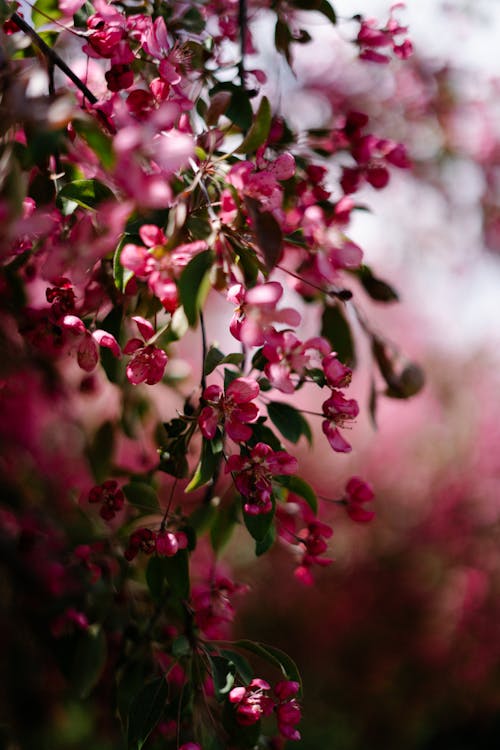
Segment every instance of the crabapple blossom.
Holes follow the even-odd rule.
[[[215,437],[217,426],[222,423],[226,433],[234,442],[246,441],[252,436],[252,429],[247,424],[253,422],[258,418],[259,412],[258,408],[253,402],[260,392],[259,384],[251,378],[237,378],[230,383],[226,390],[225,395],[219,386],[215,385],[208,386],[203,393],[203,400],[209,403],[204,406],[198,418],[198,423],[203,436],[210,440]]]
[[[230,331],[235,338],[248,346],[259,346],[265,343],[265,334],[273,329],[271,324],[275,322],[295,326],[299,325],[301,317],[297,311],[291,308],[277,310],[276,306],[283,294],[283,286],[277,282],[267,282],[247,290],[240,284],[233,285],[228,291],[227,297],[230,302],[237,305],[230,323]]]
[[[146,342],[154,336],[154,330],[150,322],[140,316],[134,316],[132,319],[136,324],[141,334],[146,341],[137,338],[133,338],[128,341],[123,350],[124,354],[131,354],[132,356],[127,365],[126,372],[127,377],[132,384],[136,385],[143,382],[149,385],[153,385],[157,383],[162,379],[168,358],[165,352],[152,344]]]
[[[229,701],[235,706],[237,721],[244,726],[249,726],[259,721],[263,716],[267,716],[271,714],[275,703],[269,694],[270,686],[265,680],[258,678],[254,678],[247,687],[237,687],[232,689],[229,693]]]
[[[259,442],[251,449],[249,454],[233,455],[228,458],[224,472],[233,474],[235,485],[245,500],[243,508],[247,514],[254,515],[271,512],[272,508],[272,476],[277,475],[287,475],[295,473],[297,466],[297,460],[285,451],[273,451],[269,445]]]
[[[322,406],[324,415],[326,418],[322,423],[322,429],[330,444],[334,451],[339,452],[350,452],[352,449],[350,445],[343,437],[336,426],[344,426],[346,422],[355,419],[359,413],[359,407],[357,403],[354,399],[346,399],[339,390],[333,389],[330,398],[325,401]]]
[[[371,486],[357,476],[352,476],[346,485],[344,501],[346,506],[346,510],[350,518],[357,522],[368,522],[372,520],[375,514],[374,512],[366,509],[363,504],[370,502],[374,499],[374,493]]]
[[[301,708],[295,696],[298,694],[300,687],[298,682],[289,680],[282,680],[274,686],[274,692],[278,699],[274,709],[280,734],[287,739],[297,741],[301,739],[300,732],[296,729],[296,725],[301,722],[302,714]]]
[[[124,507],[125,497],[116,480],[106,480],[102,485],[96,486],[89,491],[88,498],[88,503],[102,503],[99,513],[103,519],[108,521],[113,519],[118,512]]]

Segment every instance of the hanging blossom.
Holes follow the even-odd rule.
[[[131,318],[136,324],[144,340],[137,338],[133,338],[128,341],[123,350],[124,354],[132,354],[126,369],[126,374],[129,381],[135,385],[144,382],[149,385],[156,384],[162,379],[168,359],[167,354],[162,350],[151,343],[146,343],[156,335],[153,327],[150,322],[140,316],[135,316]]]
[[[308,585],[313,585],[314,581],[311,571],[311,567],[316,565],[322,567],[329,566],[333,560],[322,556],[327,549],[327,540],[333,535],[333,531],[331,527],[313,518],[309,522],[307,528],[301,530],[298,535],[299,539],[299,544],[303,546],[304,551],[299,565],[294,572],[294,576],[302,583]]]
[[[298,682],[289,680],[284,680],[277,683],[274,688],[274,692],[278,699],[274,709],[276,715],[279,733],[284,737],[289,740],[297,741],[301,739],[300,732],[296,729],[296,725],[301,721],[302,715],[301,708],[296,698],[300,690],[300,686]]]
[[[66,315],[62,318],[61,327],[75,338],[77,345],[77,361],[80,368],[87,372],[92,372],[97,366],[99,359],[99,346],[103,346],[110,349],[115,357],[119,358],[121,355],[120,347],[113,335],[106,331],[100,329],[90,332],[80,318],[74,315]]]
[[[394,16],[395,11],[406,7],[404,3],[396,3],[391,6],[390,15],[385,27],[378,27],[378,21],[373,18],[365,19],[360,16],[360,29],[356,40],[360,48],[360,58],[367,61],[383,64],[390,62],[390,56],[379,51],[382,48],[391,47],[395,55],[402,59],[407,59],[413,52],[413,45],[407,38],[398,43],[395,38],[407,34],[408,26],[401,26]]]
[[[123,507],[125,501],[125,497],[116,480],[107,480],[100,485],[95,486],[89,491],[88,498],[88,503],[100,503],[101,507],[99,512],[102,518],[107,521],[112,520]]]
[[[322,430],[334,451],[339,452],[350,452],[352,448],[339,431],[337,427],[343,427],[345,423],[354,419],[359,415],[359,407],[357,401],[353,399],[346,399],[339,389],[349,386],[352,376],[352,370],[337,359],[336,353],[332,352],[322,362],[323,370],[328,384],[331,388],[331,395],[322,405],[323,414],[326,418],[322,424]]]
[[[230,331],[235,338],[248,346],[260,346],[264,344],[266,333],[271,332],[273,322],[282,323],[292,326],[300,325],[301,317],[297,311],[291,308],[275,309],[283,294],[283,286],[278,282],[268,282],[256,286],[249,290],[245,290],[241,284],[234,285],[228,290],[227,299],[237,305],[230,323]]]
[[[235,612],[232,602],[232,598],[237,595],[247,593],[249,589],[248,585],[233,582],[227,576],[217,573],[211,581],[197,584],[193,587],[192,596],[192,604],[196,624],[208,639],[218,639],[226,637],[228,625],[234,620]]]
[[[372,487],[359,477],[353,476],[347,483],[345,489],[345,495],[342,501],[345,504],[347,513],[351,519],[357,522],[364,523],[371,521],[375,515],[374,511],[368,510],[363,505],[374,500],[374,493]]]
[[[236,378],[227,388],[225,394],[218,385],[210,385],[203,391],[203,400],[209,403],[203,407],[198,419],[198,423],[203,436],[210,440],[214,438],[219,424],[223,424],[225,432],[235,442],[248,441],[252,434],[252,429],[247,424],[255,422],[259,414],[258,408],[253,402],[260,392],[259,384],[251,378]]]
[[[272,475],[295,474],[298,467],[297,460],[285,451],[275,451],[267,444],[259,442],[251,450],[249,455],[233,455],[228,458],[225,469],[226,473],[233,473],[235,485],[245,500],[244,505],[244,511],[251,515],[272,512]]]
[[[306,370],[316,366],[321,355],[327,355],[330,351],[330,346],[327,340],[321,337],[313,337],[303,342],[291,331],[278,332],[272,329],[265,333],[265,344],[262,350],[262,354],[267,361],[264,371],[272,386],[285,393],[292,394],[295,390],[296,384],[290,376],[294,374],[302,378],[306,374]]]
[[[244,726],[249,726],[256,723],[264,716],[268,716],[272,713],[274,706],[274,702],[269,694],[270,686],[265,680],[258,678],[254,678],[247,687],[237,687],[232,689],[229,693],[229,701],[235,705],[237,721]]]

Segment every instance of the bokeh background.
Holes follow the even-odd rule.
[[[387,189],[379,193],[368,187],[363,197],[371,212],[358,212],[350,236],[364,249],[366,261],[401,292],[401,302],[383,307],[363,300],[360,307],[406,357],[421,362],[428,380],[424,392],[407,403],[379,398],[376,431],[368,418],[371,359],[361,330],[357,330],[359,367],[351,388],[365,409],[349,436],[354,448],[352,456],[332,456],[318,433],[313,455],[304,453],[301,466],[309,480],[320,484],[321,495],[336,498],[350,475],[361,473],[376,488],[376,519],[369,525],[354,524],[338,506],[323,503],[323,517],[333,525],[332,565],[318,572],[314,589],[301,586],[293,577],[289,550],[277,548],[254,569],[240,540],[230,548],[241,578],[252,583],[252,592],[241,605],[240,632],[281,646],[297,658],[306,687],[302,748],[345,750],[410,750],[495,748],[500,744],[500,207],[500,65],[497,50],[500,37],[500,4],[492,0],[480,2],[410,0],[398,16],[409,22],[415,57],[395,68],[357,63],[344,42],[350,26],[344,22],[337,35],[319,19],[308,28],[316,41],[295,52],[295,77],[277,60],[276,95],[297,127],[319,127],[334,115],[336,103],[347,99],[355,110],[370,111],[381,131],[408,144],[415,166],[412,173],[398,169]],[[388,5],[371,0],[356,4],[356,10],[383,19]],[[335,2],[337,13],[347,19],[354,9],[352,2]]]

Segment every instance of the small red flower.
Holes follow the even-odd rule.
[[[365,503],[371,502],[374,498],[374,493],[370,485],[357,476],[353,476],[346,484],[346,495],[344,499],[346,504],[346,510],[351,519],[357,522],[365,523],[371,521],[375,515],[374,511],[370,511],[363,507]]]
[[[257,406],[251,402],[258,396],[260,389],[258,384],[254,379],[241,377],[234,380],[228,387],[225,394],[219,386],[215,385],[208,386],[204,391],[203,398],[209,403],[202,410],[198,419],[198,423],[204,437],[210,440],[214,438],[218,424],[223,421],[225,432],[234,442],[246,441],[251,437],[252,431],[248,424],[255,421],[258,417],[259,412]]]

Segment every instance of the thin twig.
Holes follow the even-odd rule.
[[[29,36],[32,41],[46,57],[50,65],[58,67],[74,84],[91,104],[96,104],[98,99],[73,71],[61,57],[50,47],[46,43],[32,27],[18,14],[14,12],[11,19],[18,27],[22,31]],[[108,131],[112,134],[116,132],[114,127],[101,110],[96,109],[96,113],[99,118]]]

